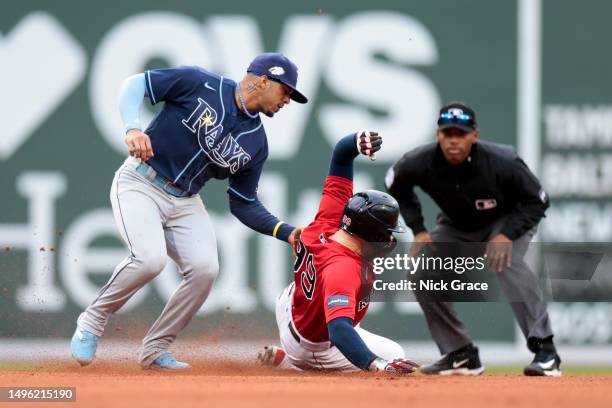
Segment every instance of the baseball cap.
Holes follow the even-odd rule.
[[[474,110],[462,102],[452,102],[440,108],[438,122],[438,130],[442,130],[452,128],[457,128],[467,132],[473,132],[477,127],[476,116]]]
[[[303,104],[308,102],[307,98],[300,92],[296,89],[298,74],[298,68],[294,63],[281,53],[264,53],[256,56],[250,64],[246,72],[259,76],[266,75],[269,79],[277,81],[287,86],[293,90],[290,97],[295,101]]]

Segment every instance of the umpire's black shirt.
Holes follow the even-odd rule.
[[[428,144],[417,148],[407,153],[389,169],[385,181],[387,189],[399,202],[402,216],[415,235],[426,230],[419,201],[414,191],[415,186],[421,187],[436,203],[444,214],[443,219],[458,229],[469,232],[485,227],[504,215],[509,216],[501,232],[513,241],[535,226],[540,221],[549,205],[548,198],[537,179],[511,146],[482,141],[478,141],[472,148],[470,155],[462,164],[454,166],[448,163],[437,143]]]

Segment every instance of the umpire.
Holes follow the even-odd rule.
[[[560,361],[553,342],[553,335],[546,307],[535,276],[523,259],[537,226],[549,205],[548,197],[538,181],[512,147],[495,143],[480,141],[475,112],[464,103],[454,102],[441,108],[438,119],[437,142],[425,145],[408,152],[389,169],[385,181],[387,189],[399,202],[403,218],[414,234],[414,242],[420,245],[432,242],[487,242],[487,256],[491,269],[497,272],[501,288],[509,298],[517,298],[509,293],[520,293],[525,301],[511,303],[514,315],[527,341],[527,346],[536,356],[524,370],[524,375],[561,376]],[[425,315],[430,332],[443,356],[440,360],[421,369],[424,374],[449,374],[478,375],[484,371],[478,352],[456,312],[452,303],[420,300],[420,305]],[[425,227],[420,203],[413,189],[417,185],[433,199],[442,211],[438,216],[435,228],[429,233]]]

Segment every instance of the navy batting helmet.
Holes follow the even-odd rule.
[[[387,243],[395,241],[392,234],[394,232],[406,232],[405,228],[398,224],[399,214],[399,206],[396,200],[388,194],[374,190],[368,190],[355,194],[348,202],[345,206],[340,228],[353,235],[363,239],[368,242],[374,242]]]

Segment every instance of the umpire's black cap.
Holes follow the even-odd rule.
[[[266,75],[269,79],[277,81],[287,86],[293,90],[290,97],[297,102],[302,104],[307,103],[308,99],[300,92],[296,89],[298,74],[298,68],[294,63],[281,53],[263,53],[255,57],[248,67],[247,72],[260,76]]]
[[[478,128],[477,127],[476,116],[474,110],[464,103],[462,102],[452,102],[440,108],[439,117],[437,122],[439,131],[451,128],[457,128],[467,132],[471,132]]]

